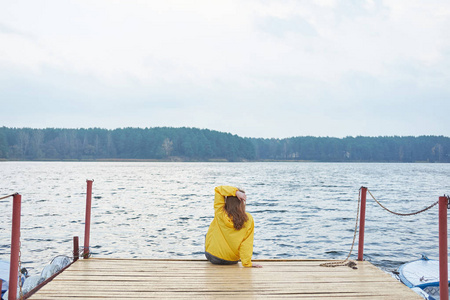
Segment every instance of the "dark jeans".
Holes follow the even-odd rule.
[[[232,261],[224,260],[213,255],[205,251],[205,255],[208,261],[209,261],[213,264],[220,265],[229,265],[236,264],[239,262],[237,261]]]

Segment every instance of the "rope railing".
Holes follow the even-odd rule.
[[[18,194],[19,193],[16,193],[12,194],[5,196],[0,197],[0,200],[6,199],[7,198],[12,197]]]
[[[410,216],[419,214],[424,212],[439,204],[439,208],[438,212],[439,218],[438,217],[439,223],[439,289],[440,299],[445,300],[449,300],[448,270],[448,235],[447,212],[450,207],[450,196],[446,195],[439,197],[439,200],[424,208],[418,211],[413,212],[409,213],[401,213],[395,212],[389,209],[384,206],[373,196],[371,192],[367,189],[367,190],[375,202],[382,208],[390,213],[400,216]],[[362,252],[361,255],[362,258]]]
[[[437,201],[421,210],[409,213],[401,213],[395,212],[387,208],[378,201],[373,195],[368,188],[367,191],[375,202],[382,208],[392,214],[400,216],[410,216],[419,214],[424,212],[430,209],[435,206],[440,202],[438,201]]]
[[[362,186],[359,190],[358,203],[357,207],[356,222],[354,230],[353,239],[351,247],[349,252],[347,256],[344,260],[333,262],[328,262],[320,264],[320,266],[328,267],[347,266],[357,270],[357,263],[353,261],[349,260],[354,248],[356,237],[358,230],[358,221],[360,216],[361,196],[361,189],[363,188]],[[410,216],[419,214],[424,212],[432,208],[437,205],[440,201],[437,201],[426,207],[418,211],[413,212],[409,213],[403,213],[395,212],[389,209],[382,204],[377,200],[369,190],[369,189],[365,188],[375,202],[382,208],[392,214],[400,216]],[[448,195],[449,202],[450,204],[450,198]]]

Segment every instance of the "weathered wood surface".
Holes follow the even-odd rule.
[[[30,298],[35,300],[50,299],[84,299],[88,300],[111,299],[190,298],[207,298],[222,299],[237,298],[288,298],[313,299],[423,299],[389,275],[367,262],[358,262],[358,270],[347,267],[330,268],[318,266],[325,261],[315,260],[257,260],[264,268],[245,268],[240,265],[224,266],[216,266],[202,260],[163,260],[129,259],[106,259],[92,258],[76,262]]]

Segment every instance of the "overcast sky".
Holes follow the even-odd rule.
[[[251,137],[331,136],[428,135],[450,135],[450,0],[368,1],[359,0],[273,1],[213,1],[132,1],[93,0],[85,1],[5,1],[0,3],[0,126],[45,128],[50,127],[79,128],[98,127],[105,128],[170,126],[206,128]]]

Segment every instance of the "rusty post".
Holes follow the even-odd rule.
[[[21,207],[21,195],[16,193],[13,197],[12,227],[11,240],[10,270],[9,281],[9,293],[8,300],[16,300],[18,281],[19,256],[20,248],[20,229]]]
[[[91,212],[92,187],[93,181],[94,180],[87,180],[87,184],[86,205],[85,224],[85,228],[84,245],[83,258],[88,258],[89,256],[89,246],[90,232]]]
[[[74,236],[73,239],[73,262],[77,261],[79,258],[79,238],[78,236]]]
[[[439,197],[439,270],[440,282],[439,286],[440,290],[440,300],[449,300],[448,273],[448,241],[447,212],[449,199],[445,196],[442,197]]]
[[[360,211],[360,218],[359,233],[358,254],[358,261],[363,261],[364,241],[365,218],[366,206],[366,200],[367,188],[365,187],[361,187],[360,191],[361,195],[361,201],[360,206],[361,204]]]

